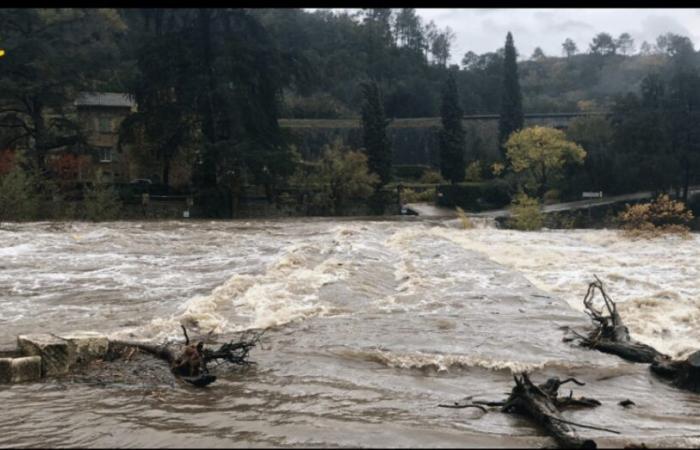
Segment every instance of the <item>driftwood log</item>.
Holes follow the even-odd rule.
[[[659,376],[669,379],[678,387],[700,393],[700,350],[694,353],[684,360],[674,360],[669,356],[658,351],[650,346],[631,339],[628,328],[624,324],[614,302],[605,291],[602,281],[596,276],[594,282],[590,283],[583,301],[586,312],[596,326],[586,337],[572,330],[576,338],[564,338],[568,341],[579,339],[580,345],[603,352],[616,355],[626,360],[637,363],[649,363],[652,371]],[[596,309],[593,305],[593,301],[596,291],[600,292],[604,302],[605,311]]]
[[[217,364],[226,363],[243,366],[253,364],[248,358],[250,350],[259,343],[263,333],[243,333],[238,341],[232,341],[221,345],[215,349],[205,347],[205,342],[201,341],[191,344],[186,328],[182,326],[185,339],[185,345],[169,344],[163,344],[159,345],[150,343],[131,341],[110,341],[109,353],[115,357],[133,349],[137,349],[153,355],[167,362],[171,371],[176,377],[197,387],[204,387],[216,381],[216,376],[210,373],[208,364],[213,363]]]
[[[685,360],[675,361],[654,361],[649,368],[656,374],[664,378],[670,379],[674,385],[680,388],[700,393],[700,351],[696,351]]]
[[[557,378],[551,378],[542,384],[536,386],[525,372],[519,376],[514,375],[515,385],[506,401],[498,402],[475,401],[465,404],[439,405],[437,406],[449,408],[478,408],[485,412],[487,411],[486,406],[493,407],[500,407],[500,412],[521,414],[530,418],[547,431],[548,434],[554,438],[558,445],[564,448],[598,448],[594,440],[580,438],[573,427],[587,428],[614,433],[619,433],[614,430],[576,423],[564,419],[561,415],[561,411],[570,408],[587,408],[599,406],[600,402],[595,399],[582,397],[574,398],[572,391],[568,396],[560,397],[558,392],[561,385],[571,382],[580,385],[585,384],[573,378],[561,381]]]
[[[596,277],[596,281],[589,284],[588,289],[583,301],[586,312],[596,326],[587,336],[581,336],[581,345],[607,353],[619,356],[629,361],[643,363],[651,363],[655,361],[670,360],[669,356],[662,354],[652,347],[634,340],[629,336],[629,330],[624,324],[614,302],[605,291],[602,281]],[[604,302],[604,307],[608,314],[606,316],[604,311],[596,309],[592,303],[597,289],[600,293]]]

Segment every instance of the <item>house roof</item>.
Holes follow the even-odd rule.
[[[122,93],[106,92],[81,92],[75,102],[75,106],[96,106],[119,107],[131,108],[137,104],[130,95]]]

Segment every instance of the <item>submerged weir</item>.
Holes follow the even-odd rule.
[[[41,223],[11,225],[2,230],[0,344],[13,345],[16,334],[95,329],[115,339],[173,340],[181,337],[180,323],[195,333],[211,333],[223,339],[245,329],[267,329],[262,347],[250,353],[257,366],[224,375],[205,392],[161,383],[76,383],[61,378],[37,384],[0,385],[0,400],[7,410],[0,420],[0,446],[420,446],[528,446],[539,447],[552,441],[521,418],[472,410],[450,411],[435,406],[464,395],[497,400],[510,389],[513,373],[527,369],[538,382],[550,376],[575,377],[588,383],[576,391],[604,403],[594,410],[571,411],[566,416],[580,423],[614,423],[620,437],[593,430],[579,430],[580,435],[604,445],[628,444],[700,446],[700,396],[671,387],[650,376],[646,367],[561,342],[565,327],[586,327],[589,322],[581,301],[594,273],[606,282],[634,338],[679,358],[700,347],[700,248],[698,236],[631,242],[608,230],[520,232],[483,227],[462,231],[454,221],[301,219],[295,220],[215,222]],[[637,406],[623,409],[617,402],[632,399]]]

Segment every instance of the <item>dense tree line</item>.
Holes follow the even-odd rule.
[[[609,192],[628,192],[648,189],[658,192],[673,190],[677,196],[687,200],[689,186],[700,181],[700,147],[697,142],[700,137],[700,76],[698,70],[697,55],[688,39],[673,35],[663,35],[658,42],[658,47],[663,49],[667,59],[667,64],[650,69],[643,78],[638,89],[632,92],[615,95],[609,118],[600,116],[575,120],[568,129],[567,134],[586,149],[588,154],[583,170],[569,174],[569,185]]]
[[[583,166],[568,166],[552,187],[571,197],[583,189],[623,192],[639,189],[675,189],[680,197],[687,197],[688,186],[698,181],[700,98],[699,56],[688,38],[668,33],[660,36],[655,43],[636,44],[627,32],[616,37],[600,32],[586,45],[565,39],[561,56],[548,56],[538,47],[529,58],[518,57],[514,36],[507,34],[504,47],[482,54],[453,55],[454,31],[424,22],[414,9],[370,8],[355,13],[288,9],[177,9],[4,9],[0,13],[3,43],[10,56],[0,60],[0,138],[3,150],[23,141],[29,152],[23,163],[45,177],[47,153],[67,145],[79,152],[86,142],[79,125],[70,116],[68,108],[80,91],[112,91],[133,93],[140,109],[121,125],[120,143],[131,144],[157,162],[163,182],[168,185],[174,160],[185,157],[191,166],[191,182],[213,215],[234,211],[245,184],[265,185],[270,201],[298,167],[298,158],[278,121],[278,117],[351,118],[362,120],[366,163],[381,187],[392,181],[391,154],[386,128],[392,118],[442,116],[439,140],[442,176],[456,184],[464,179],[466,165],[473,168],[470,178],[495,175],[477,160],[460,119],[463,114],[500,113],[499,138],[501,162],[507,162],[506,143],[513,134],[523,129],[523,113],[583,110],[609,110],[611,115],[575,120],[566,134],[587,151]],[[453,57],[462,56],[460,65],[449,65]]]

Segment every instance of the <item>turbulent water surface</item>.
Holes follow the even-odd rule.
[[[580,302],[594,273],[602,278],[635,337],[675,356],[684,356],[700,346],[700,249],[698,236],[630,242],[607,230],[577,230],[528,233],[484,228],[461,230],[449,222],[306,219],[273,221],[25,224],[6,226],[0,233],[0,344],[12,344],[17,333],[100,330],[115,338],[180,339],[180,323],[196,333],[214,332],[221,339],[243,329],[267,328],[262,346],[251,353],[258,365],[248,370],[220,373],[219,380],[204,391],[177,385],[87,384],[62,380],[0,386],[0,446],[389,446],[543,446],[552,442],[523,418],[475,409],[454,410],[435,407],[467,396],[500,401],[511,388],[513,371],[530,370],[536,382],[549,376],[576,377],[588,383],[574,392],[602,400],[601,408],[565,413],[573,421],[617,429],[621,436],[581,428],[580,434],[609,446],[641,441],[654,445],[700,446],[700,395],[680,391],[651,376],[646,366],[627,363],[616,357],[572,347],[562,341],[564,327],[584,327],[589,323]],[[624,409],[616,403],[629,397],[637,406]]]

